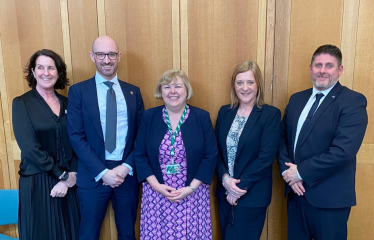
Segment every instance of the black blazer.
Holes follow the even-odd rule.
[[[186,152],[187,160],[187,179],[184,186],[188,186],[194,178],[199,180],[206,184],[210,184],[214,173],[217,155],[217,148],[212,125],[208,112],[198,108],[190,106],[190,112],[187,119],[181,126],[181,132]],[[159,148],[162,140],[168,129],[166,124],[163,120],[162,115],[162,110],[163,106],[159,106],[145,111],[143,117],[135,144],[135,164],[138,174],[138,181],[144,182],[148,176],[155,175],[159,183],[164,183],[158,157],[159,157]]]
[[[368,121],[366,109],[367,102],[365,97],[361,94],[344,87],[338,82],[328,94],[306,126],[304,126],[299,135],[294,155],[293,148],[298,120],[302,111],[310,97],[312,93],[312,89],[307,90],[293,94],[290,99],[281,124],[281,138],[279,147],[278,160],[281,173],[288,169],[284,162],[291,162],[297,165],[299,173],[303,180],[303,185],[306,191],[305,196],[308,202],[316,207],[323,208],[338,208],[354,206],[356,204],[355,189],[356,155],[362,142],[366,129]],[[289,184],[285,184],[285,196],[287,196],[290,190]]]
[[[272,166],[276,153],[279,140],[279,126],[281,113],[276,107],[265,105],[259,108],[255,105],[246,123],[239,140],[234,167],[234,178],[242,180],[237,186],[248,191],[247,193],[239,199],[238,206],[245,207],[264,207],[269,205],[271,201],[272,185]],[[228,170],[227,148],[226,143],[227,136],[239,108],[230,109],[230,105],[221,106],[218,116],[215,131],[219,149],[217,168],[217,172],[219,181],[216,194],[220,201],[226,201],[225,190],[222,185],[222,177]]]

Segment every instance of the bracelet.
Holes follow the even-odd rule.
[[[226,189],[225,182],[229,177],[230,179],[230,175],[227,175],[223,178],[222,183],[223,187]]]
[[[190,185],[188,186],[193,192],[193,194],[196,190],[196,188],[194,188],[194,187]]]

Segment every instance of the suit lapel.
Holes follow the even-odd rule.
[[[162,117],[162,112],[163,106],[159,107],[158,106],[156,111],[157,111],[154,116],[151,124],[152,128],[150,129],[151,133],[151,134],[148,135],[153,137],[149,140],[151,141],[145,144],[149,145],[147,144],[153,144],[150,146],[154,146],[150,149],[158,149],[158,151],[152,151],[152,153],[156,153],[149,158],[152,159],[156,162],[151,166],[155,167],[154,172],[158,172],[161,173],[162,171],[160,164],[158,163],[159,159],[159,148],[168,128]],[[182,128],[183,126],[185,124],[182,124]]]
[[[90,80],[87,80],[86,84],[86,88],[82,93],[84,101],[87,107],[87,110],[92,118],[95,128],[102,141],[104,141],[103,132],[100,119],[100,113],[98,103],[97,92],[95,78],[91,78]]]
[[[125,83],[120,80],[119,79],[119,83],[125,99],[127,108],[128,124],[128,133],[126,138],[126,142],[129,139],[130,133],[133,129],[133,128],[129,126],[135,126],[134,123],[135,111],[136,113],[134,98],[134,94],[131,90],[130,92],[129,90]]]
[[[292,129],[292,146],[294,146],[295,139],[296,135],[297,125],[298,125],[298,121],[303,110],[313,92],[312,88],[310,89],[309,89],[302,95],[300,99],[297,99],[298,103],[296,107],[296,109],[293,113],[293,121],[292,126],[294,126]],[[300,140],[300,135],[299,138]]]
[[[222,127],[223,125],[222,139],[221,137],[222,146],[225,146],[222,148],[222,152],[224,160],[227,166],[228,161],[227,156],[227,149],[226,140],[230,129],[238,110],[238,106],[234,109],[229,109],[226,116],[223,120],[221,124]]]
[[[244,144],[254,126],[261,114],[262,110],[255,105],[252,110],[252,111],[249,116],[242,132],[239,139],[236,155],[236,159],[240,159],[238,157],[244,146]]]
[[[297,147],[301,145],[306,139],[307,138],[316,122],[329,105],[336,100],[341,90],[341,86],[339,82],[338,82],[325,98],[318,108],[317,109],[315,113],[309,122],[304,126],[302,128],[299,134],[298,142],[297,143]]]

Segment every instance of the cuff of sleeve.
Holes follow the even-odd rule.
[[[103,170],[100,174],[95,177],[95,181],[98,182],[108,170],[109,169],[104,169],[106,170]]]
[[[55,164],[53,167],[52,171],[56,178],[58,178],[63,174],[64,170],[60,169],[58,165],[59,164]]]
[[[300,180],[303,180],[298,171],[297,169],[297,175]]]
[[[129,175],[133,176],[133,168],[129,165],[125,163],[121,164],[129,168],[130,172],[129,170]]]

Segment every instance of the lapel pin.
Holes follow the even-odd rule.
[[[335,98],[335,96],[332,96],[332,98]]]
[[[130,91],[130,94],[133,95],[133,93],[134,92]]]

